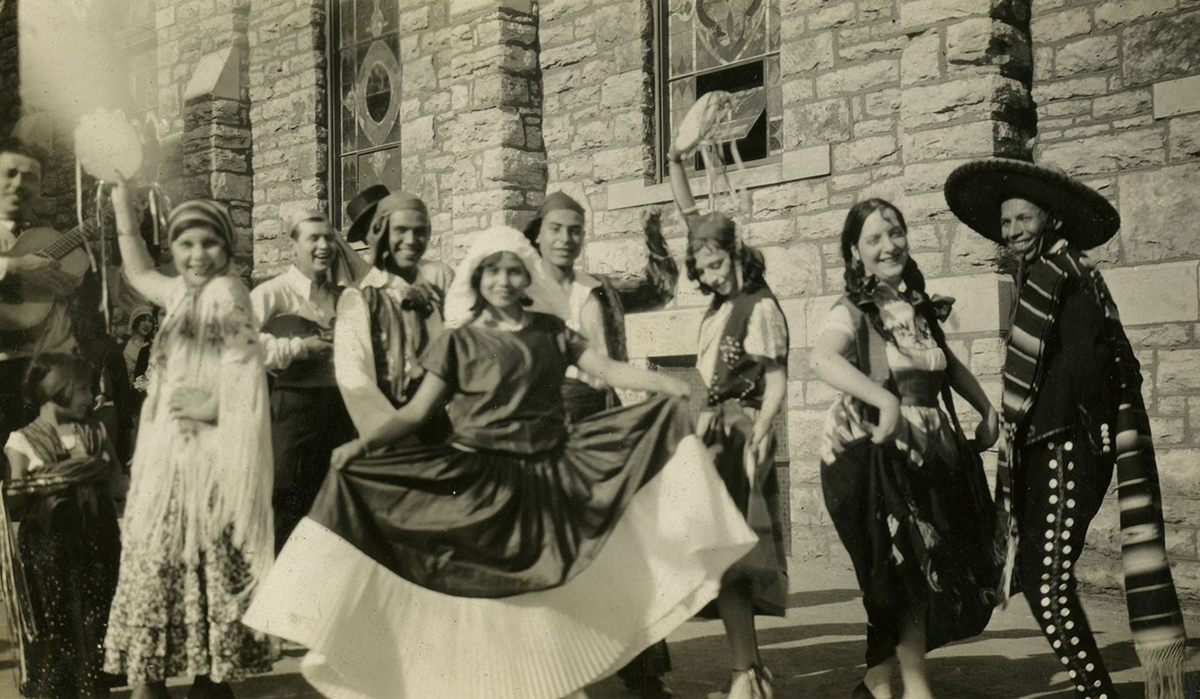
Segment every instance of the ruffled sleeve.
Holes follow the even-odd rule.
[[[789,336],[785,318],[777,303],[773,299],[765,298],[757,303],[752,311],[746,330],[746,334],[743,344],[746,353],[762,358],[767,361],[779,365],[786,365],[789,346]]]

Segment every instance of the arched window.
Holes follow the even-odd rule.
[[[359,191],[375,184],[383,184],[394,190],[401,186],[400,147],[400,70],[398,28],[398,3],[394,0],[330,0],[329,23],[329,135],[331,166],[331,209],[336,225],[341,226],[345,207]]]

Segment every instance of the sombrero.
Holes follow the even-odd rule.
[[[1003,244],[1000,226],[1000,206],[1007,199],[1018,198],[1033,202],[1062,222],[1061,234],[1075,249],[1086,250],[1102,245],[1114,236],[1120,228],[1120,214],[1101,194],[1061,171],[1019,160],[996,158],[963,164],[949,175],[944,188],[945,199],[953,213],[973,230],[996,243]]]
[[[364,240],[372,221],[377,204],[391,193],[386,186],[378,184],[367,188],[358,194],[347,206],[346,212],[347,216],[352,222],[346,234],[347,241],[354,242]]]

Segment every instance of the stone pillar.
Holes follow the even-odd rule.
[[[169,186],[176,203],[190,198],[211,198],[227,205],[236,229],[234,260],[242,277],[248,279],[253,265],[253,238],[251,230],[251,213],[253,201],[253,180],[250,173],[250,108],[243,70],[243,48],[237,45],[204,55],[184,93],[181,161],[178,176]]]
[[[326,0],[273,0],[256,4],[249,21],[248,33],[252,40],[249,55],[248,77],[253,144],[251,159],[255,182],[253,215],[255,279],[264,279],[283,271],[291,259],[291,247],[285,231],[286,223],[299,210],[329,207],[329,125],[327,113],[327,60],[325,48]]]
[[[541,114],[541,79],[537,49],[537,13],[529,0],[456,0],[437,3],[405,14],[421,21],[401,24],[409,28],[426,24],[427,28],[400,39],[404,76],[404,114],[420,113],[419,117],[405,116],[402,127],[403,179],[406,187],[423,193],[434,212],[433,223],[442,259],[452,260],[467,242],[463,235],[497,224],[520,226],[531,218],[545,191],[546,173]],[[443,106],[440,112],[422,111],[412,100],[427,100]]]
[[[911,39],[902,54],[900,120],[904,164],[905,210],[911,238],[933,241],[940,250],[917,260],[935,273],[961,274],[988,271],[995,247],[957,222],[947,208],[942,191],[947,174],[967,160],[990,156],[1029,157],[1029,141],[1035,132],[1035,118],[1029,88],[1032,77],[1032,58],[1028,32],[1029,4],[1018,0],[902,0],[900,16],[903,30]]]

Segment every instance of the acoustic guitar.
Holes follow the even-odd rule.
[[[35,228],[24,231],[18,238],[13,248],[5,253],[0,253],[0,257],[14,258],[32,254],[59,261],[61,270],[75,277],[82,277],[90,266],[90,259],[84,247],[85,242],[94,234],[95,224],[86,224],[63,235],[50,228]],[[43,321],[50,312],[56,299],[53,294],[38,288],[33,288],[12,279],[0,281],[0,331],[16,331],[28,329]]]

